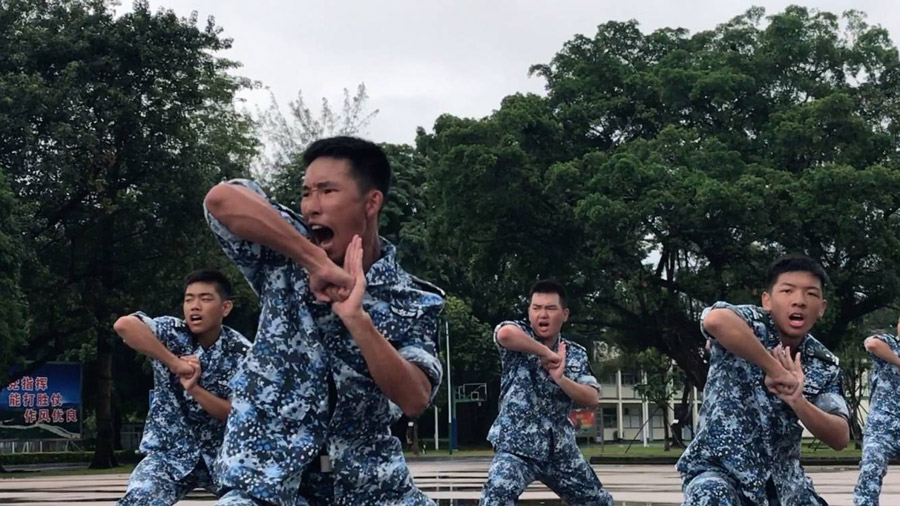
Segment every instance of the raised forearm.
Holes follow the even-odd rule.
[[[497,336],[497,340],[500,345],[505,348],[514,351],[531,354],[543,357],[553,352],[548,347],[532,338],[521,329],[513,325],[505,325],[498,330]]]
[[[231,409],[231,404],[230,400],[220,398],[211,393],[207,390],[197,385],[186,392],[196,400],[205,411],[218,420],[225,421]]]
[[[374,381],[385,396],[400,407],[406,416],[414,418],[420,415],[428,405],[431,392],[431,384],[426,374],[417,366],[404,359],[385,337],[378,332],[367,313],[361,312],[356,317],[344,319],[344,323],[360,350]]]
[[[282,254],[310,270],[315,270],[328,260],[324,252],[312,243],[292,226],[260,195],[245,187],[233,184],[222,183],[213,187],[208,193],[205,199],[205,204],[208,211],[234,234],[243,239],[266,247]]]
[[[715,338],[719,344],[735,355],[762,368],[768,375],[783,368],[762,345],[744,320],[729,309],[721,308],[709,312],[703,322],[704,329]]]
[[[560,387],[579,407],[594,408],[599,404],[599,392],[594,388],[588,385],[583,385],[564,376],[556,382]]]
[[[114,323],[113,327],[116,332],[129,347],[142,354],[158,361],[162,363],[171,370],[176,369],[180,359],[169,350],[159,340],[150,328],[146,325],[136,316],[129,315],[121,317]]]
[[[900,358],[891,348],[887,343],[875,337],[871,337],[866,339],[864,344],[867,351],[871,353],[878,358],[886,362],[895,366],[900,367]]]
[[[825,412],[801,396],[800,400],[790,405],[805,427],[815,436],[836,450],[840,450],[847,446],[849,439],[849,425],[843,417]]]

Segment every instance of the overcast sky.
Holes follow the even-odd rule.
[[[168,7],[184,17],[197,10],[203,27],[208,16],[213,16],[226,35],[234,39],[233,48],[225,56],[243,63],[240,74],[263,83],[285,107],[301,89],[307,104],[317,106],[323,96],[339,106],[343,87],[353,91],[359,83],[365,83],[370,97],[370,110],[380,110],[365,135],[378,142],[412,143],[417,125],[430,130],[438,115],[445,113],[468,117],[484,117],[496,109],[504,96],[517,92],[543,92],[543,81],[526,73],[531,64],[548,62],[567,40],[580,33],[592,38],[601,22],[636,19],[645,32],[662,27],[684,27],[693,32],[710,29],[758,4],[771,15],[794,3],[839,14],[851,8],[867,12],[869,24],[880,24],[889,30],[894,41],[900,40],[900,2],[889,0],[819,0],[810,2],[709,0],[697,1],[627,0],[566,0],[546,1],[524,0],[358,0],[354,1],[224,0],[150,0],[151,8]],[[269,91],[256,91],[242,94],[252,106],[267,106]]]

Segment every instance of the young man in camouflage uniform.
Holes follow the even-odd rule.
[[[875,335],[866,339],[865,348],[872,357],[870,411],[866,422],[859,479],[854,493],[854,506],[878,506],[883,480],[890,460],[900,457],[900,338],[900,322],[898,322],[897,335],[883,334]]]
[[[441,381],[442,368],[436,354],[438,318],[444,302],[439,290],[407,274],[397,263],[395,247],[378,235],[378,220],[391,180],[391,168],[383,151],[375,144],[348,136],[315,141],[303,155],[307,167],[302,187],[301,216],[269,199],[256,183],[242,180],[216,185],[206,197],[207,220],[220,243],[260,297],[261,312],[257,336],[241,374],[234,381],[234,403],[219,463],[224,484],[229,490],[218,504],[296,504],[413,505],[433,503],[414,486],[403,458],[401,444],[390,432],[390,425],[403,414],[415,418],[426,408]],[[321,454],[326,453],[331,462],[320,466]]]
[[[141,312],[119,318],[113,327],[130,347],[151,358],[154,378],[154,399],[150,407],[140,448],[146,455],[132,473],[125,496],[119,501],[119,505],[171,506],[198,486],[216,492],[216,483],[213,465],[222,443],[226,418],[231,408],[229,383],[251,345],[242,335],[221,323],[232,309],[231,286],[226,277],[217,271],[198,271],[188,275],[184,281],[183,319],[172,317],[150,318]]]
[[[509,321],[496,326],[494,338],[501,354],[502,367],[500,411],[487,436],[496,451],[481,498],[481,506],[503,506],[515,504],[519,496],[532,481],[540,480],[569,504],[583,506],[611,506],[613,501],[580,451],[575,441],[574,428],[568,417],[574,403],[584,407],[595,408],[599,403],[600,386],[591,371],[585,349],[576,343],[562,337],[560,331],[569,314],[564,287],[556,281],[546,280],[537,282],[531,289],[528,313],[530,325]]]
[[[678,462],[677,468],[682,475],[686,505],[757,505],[806,506],[824,504],[800,465],[801,422],[815,436],[836,450],[845,447],[849,440],[849,412],[843,397],[838,359],[808,332],[825,311],[824,291],[828,278],[819,263],[805,256],[786,256],[775,261],[767,272],[767,289],[762,296],[762,308],[750,305],[735,306],[721,301],[703,311],[701,328],[704,335],[712,340],[710,366],[702,407],[703,422],[697,435]]]

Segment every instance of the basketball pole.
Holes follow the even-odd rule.
[[[447,351],[447,355],[446,359],[447,363],[448,400],[448,442],[449,454],[452,455],[454,448],[454,442],[455,428],[452,405],[453,401],[453,396],[451,376],[451,350],[450,345],[449,322],[445,320],[446,347]]]

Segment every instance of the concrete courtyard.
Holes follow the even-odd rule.
[[[18,477],[0,480],[0,504],[25,505],[29,506],[87,504],[112,505],[124,492],[128,478],[127,474],[95,474],[51,477]],[[456,458],[443,460],[411,461],[410,467],[418,486],[441,505],[476,505],[490,461],[486,458]],[[672,505],[681,503],[680,481],[672,466],[637,465],[633,466],[602,466],[594,466],[604,484],[613,494],[618,504],[624,506]],[[851,506],[853,489],[857,476],[857,468],[815,468],[811,467],[806,469],[813,479],[818,490],[832,506]],[[534,483],[522,497],[522,504],[545,505],[563,504],[540,483]],[[887,475],[881,501],[882,506],[900,506],[900,474],[896,471]],[[179,505],[212,505],[215,497],[202,491],[195,491]]]

